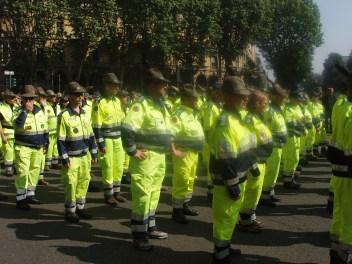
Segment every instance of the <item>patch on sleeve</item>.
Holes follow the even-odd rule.
[[[140,110],[140,107],[137,105],[136,105],[132,107],[132,111],[137,112],[141,111]]]
[[[172,117],[171,120],[172,123],[176,124],[178,121],[177,117]]]

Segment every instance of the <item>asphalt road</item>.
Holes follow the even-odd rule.
[[[78,225],[68,225],[63,220],[63,192],[58,171],[52,171],[47,178],[51,186],[38,188],[37,195],[45,204],[36,206],[29,212],[21,212],[15,209],[13,178],[0,177],[0,191],[10,195],[10,200],[0,203],[0,264],[75,263],[116,264],[125,263],[168,264],[181,263],[204,264],[211,263],[212,241],[211,209],[205,198],[205,177],[198,178],[193,204],[200,212],[199,217],[193,217],[191,223],[185,226],[173,223],[170,219],[171,207],[170,188],[162,194],[157,216],[157,222],[160,229],[169,233],[169,239],[161,241],[153,241],[155,248],[153,252],[143,253],[135,251],[132,247],[129,228],[130,202],[123,204],[122,208],[113,209],[102,203],[102,193],[89,193],[87,201],[87,210],[94,216],[94,220],[83,221]],[[265,230],[260,234],[235,233],[232,246],[242,249],[243,256],[235,263],[252,264],[271,264],[276,263],[291,264],[296,263],[307,264],[315,263],[323,264],[328,263],[329,243],[328,231],[330,220],[325,208],[327,196],[328,181],[331,171],[328,164],[322,160],[305,168],[301,179],[304,187],[298,192],[286,192],[279,186],[276,191],[283,200],[278,208],[258,208],[258,218],[265,226]],[[94,181],[99,184],[98,170],[94,168]],[[128,187],[124,187],[125,195],[130,198]],[[165,186],[169,186],[170,176],[165,179]]]

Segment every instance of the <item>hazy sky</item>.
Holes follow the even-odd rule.
[[[319,7],[321,16],[322,29],[324,36],[324,44],[315,51],[314,64],[314,72],[321,73],[323,69],[323,64],[329,53],[334,52],[340,53],[341,55],[345,56],[349,55],[352,49],[352,0],[315,0]]]

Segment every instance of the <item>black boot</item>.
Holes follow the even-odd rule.
[[[27,195],[26,200],[28,204],[32,204],[39,205],[43,203],[39,200],[34,197],[36,196],[28,196]]]
[[[93,217],[85,212],[87,211],[83,209],[76,209],[76,213],[79,218],[82,219],[87,220],[91,220]]]
[[[185,203],[183,206],[183,211],[185,215],[190,216],[197,216],[199,215],[198,211],[197,211],[189,206],[189,203]]]
[[[23,211],[27,211],[31,209],[30,205],[28,204],[26,199],[22,199],[24,200],[17,201],[16,204],[16,208]]]
[[[72,212],[66,212],[65,215],[65,219],[67,222],[76,224],[79,223],[80,219],[78,215],[76,213]]]
[[[153,247],[150,243],[148,239],[134,239],[132,244],[137,250],[144,251],[150,251],[154,248]]]
[[[189,222],[186,217],[184,213],[184,209],[180,208],[174,208],[172,214],[172,220],[180,224],[188,224]]]
[[[301,184],[296,182],[297,181],[293,180],[289,182],[284,182],[283,187],[283,188],[291,190],[299,190],[301,186]]]

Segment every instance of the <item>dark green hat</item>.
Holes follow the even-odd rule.
[[[57,96],[53,90],[50,89],[46,91],[48,97],[56,97]]]
[[[222,87],[222,92],[225,94],[230,94],[245,95],[249,95],[251,94],[250,90],[246,88],[245,84],[241,78],[234,76],[230,76],[225,78]]]
[[[47,94],[44,89],[45,88],[39,87],[36,88],[36,92],[39,96],[46,97],[47,97]]]
[[[197,91],[195,86],[191,84],[184,84],[180,92],[181,97],[187,97],[198,98],[199,96],[198,92]]]
[[[114,84],[118,85],[121,84],[121,80],[120,82],[118,78],[115,74],[116,73],[107,73],[103,75],[103,83],[106,84]]]
[[[67,86],[66,90],[66,94],[70,94],[85,93],[86,91],[78,82],[74,81],[70,82]]]
[[[22,97],[27,98],[33,98],[33,99],[37,97],[36,90],[34,86],[32,85],[25,85],[23,91],[23,93],[21,95]]]
[[[160,70],[156,68],[150,68],[146,71],[145,75],[145,79],[147,82],[150,81],[157,81],[165,83],[170,83],[170,81],[164,77]]]
[[[16,94],[12,91],[10,89],[6,89],[3,93],[3,96],[6,98],[11,98],[16,97]]]

